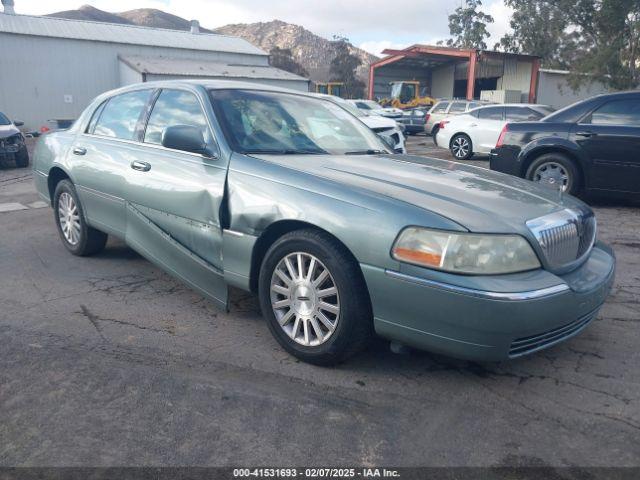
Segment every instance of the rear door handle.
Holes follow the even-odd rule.
[[[468,126],[472,127],[476,127],[478,125],[474,123],[473,123]]]
[[[73,150],[72,149],[74,155],[84,155],[87,153],[87,149],[83,147],[74,147]]]
[[[586,137],[586,138],[590,137],[597,136],[597,134],[593,132],[587,131],[579,131],[581,132],[576,132],[576,135],[582,137]]]
[[[150,170],[151,169],[151,165],[149,163],[140,161],[133,161],[131,164],[131,168],[139,171],[146,172]]]

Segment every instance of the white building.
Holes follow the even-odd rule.
[[[95,96],[105,91],[136,82],[173,78],[214,78],[237,79],[275,85],[308,92],[309,80],[269,66],[268,54],[240,38],[222,35],[200,33],[196,21],[191,32],[123,25],[13,14],[12,0],[1,0],[6,9],[0,16],[0,44],[2,48],[0,59],[0,109],[11,118],[23,121],[28,129],[37,129],[52,120],[75,119]]]

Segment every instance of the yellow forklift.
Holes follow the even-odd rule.
[[[316,89],[316,93],[327,94],[342,97],[342,93],[344,85],[344,82],[326,82],[322,83],[316,83],[315,87]]]
[[[385,98],[379,102],[384,107],[392,107],[402,109],[411,109],[421,107],[432,106],[437,101],[426,94],[426,87],[421,87],[420,81],[398,81],[390,83],[391,87],[391,98]]]

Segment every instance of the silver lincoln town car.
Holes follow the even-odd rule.
[[[402,344],[467,359],[503,360],[528,354],[575,336],[593,320],[611,288],[616,263],[611,249],[597,241],[596,219],[590,208],[577,199],[515,177],[448,161],[394,154],[392,148],[355,117],[334,103],[297,92],[237,82],[174,81],[141,84],[106,93],[95,100],[69,130],[44,135],[34,155],[35,180],[41,197],[51,203],[62,243],[73,255],[93,255],[104,248],[109,234],[123,239],[133,249],[225,309],[228,301],[228,285],[256,292],[272,335],[289,353],[305,361],[324,365],[336,363],[362,349],[374,333]]]

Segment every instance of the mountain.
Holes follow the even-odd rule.
[[[181,17],[156,9],[136,9],[134,10],[118,13],[116,15],[136,25],[177,30],[190,30],[191,22]],[[200,27],[200,31],[204,33],[214,33],[213,31]]]
[[[200,29],[203,33],[215,33],[241,37],[264,51],[268,52],[274,47],[286,48],[291,50],[295,59],[308,71],[311,79],[318,82],[329,81],[329,66],[336,53],[336,46],[334,42],[313,33],[300,26],[277,20],[249,24],[233,24],[220,27],[214,30]],[[112,13],[100,10],[89,5],[85,5],[76,10],[71,10],[53,13],[48,15],[54,17],[143,26],[176,30],[189,30],[191,21],[156,9],[137,9],[119,13]],[[367,83],[369,64],[379,58],[351,45],[349,50],[363,62],[356,73]]]
[[[217,33],[241,37],[263,50],[268,52],[274,47],[286,48],[291,49],[294,57],[309,73],[312,80],[319,81],[329,81],[329,66],[336,53],[336,47],[334,42],[314,34],[303,27],[278,20],[249,24],[233,24],[221,27],[213,30]],[[368,78],[369,64],[379,58],[351,45],[350,52],[360,58],[362,63],[357,72],[365,82]]]
[[[63,11],[47,15],[48,16],[78,20],[123,24],[133,24],[135,23],[123,17],[116,13],[110,13],[93,7],[89,5],[85,5],[76,10]]]

